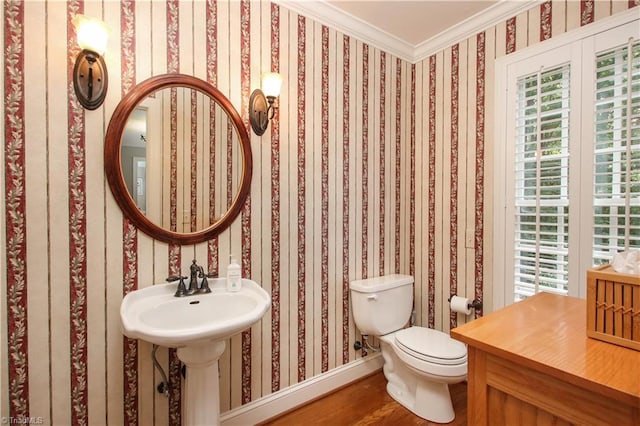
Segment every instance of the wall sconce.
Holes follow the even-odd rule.
[[[108,77],[106,65],[102,56],[105,52],[109,33],[109,28],[100,20],[82,15],[77,13],[72,21],[76,31],[79,46],[83,49],[76,58],[73,74],[74,91],[81,105],[88,110],[94,110],[102,104],[106,96],[108,84]]]
[[[263,135],[267,128],[270,120],[273,118],[275,111],[273,105],[275,98],[279,96],[283,79],[278,73],[263,73],[261,85],[262,89],[255,89],[251,95],[249,103],[249,117],[252,128],[255,134],[259,136]]]

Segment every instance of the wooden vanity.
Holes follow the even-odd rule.
[[[640,352],[586,337],[586,300],[541,293],[452,330],[450,335],[468,345],[468,425],[565,425],[569,424],[622,425],[640,425]]]

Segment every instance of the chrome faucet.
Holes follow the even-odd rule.
[[[214,278],[218,275],[205,273],[203,266],[197,265],[197,261],[194,259],[190,267],[189,285],[187,289],[184,280],[188,278],[185,276],[171,276],[166,279],[167,282],[172,282],[179,281],[177,289],[174,295],[176,297],[181,297],[193,295],[210,293],[211,291],[208,284],[207,278]],[[200,285],[198,285],[198,279],[202,279]]]

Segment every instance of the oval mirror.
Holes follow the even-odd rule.
[[[138,228],[152,237],[161,241],[186,244],[203,242],[216,236],[230,225],[240,212],[249,192],[252,173],[252,158],[249,137],[240,116],[227,98],[215,88],[201,79],[181,74],[164,74],[147,79],[136,86],[118,104],[108,126],[105,143],[105,169],[110,188],[124,215]]]

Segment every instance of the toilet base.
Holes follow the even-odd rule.
[[[414,394],[389,381],[386,388],[389,395],[400,404],[418,416],[427,420],[438,423],[448,423],[454,420],[455,414],[451,400],[448,385],[444,383],[424,382],[416,386]]]
[[[427,420],[438,423],[448,423],[454,420],[455,414],[449,391],[448,383],[454,383],[464,380],[464,377],[442,377],[438,379],[425,373],[419,373],[410,368],[399,359],[393,347],[392,337],[387,335],[380,338],[381,350],[384,360],[383,372],[388,382],[386,387],[387,391],[392,398],[418,416]]]

